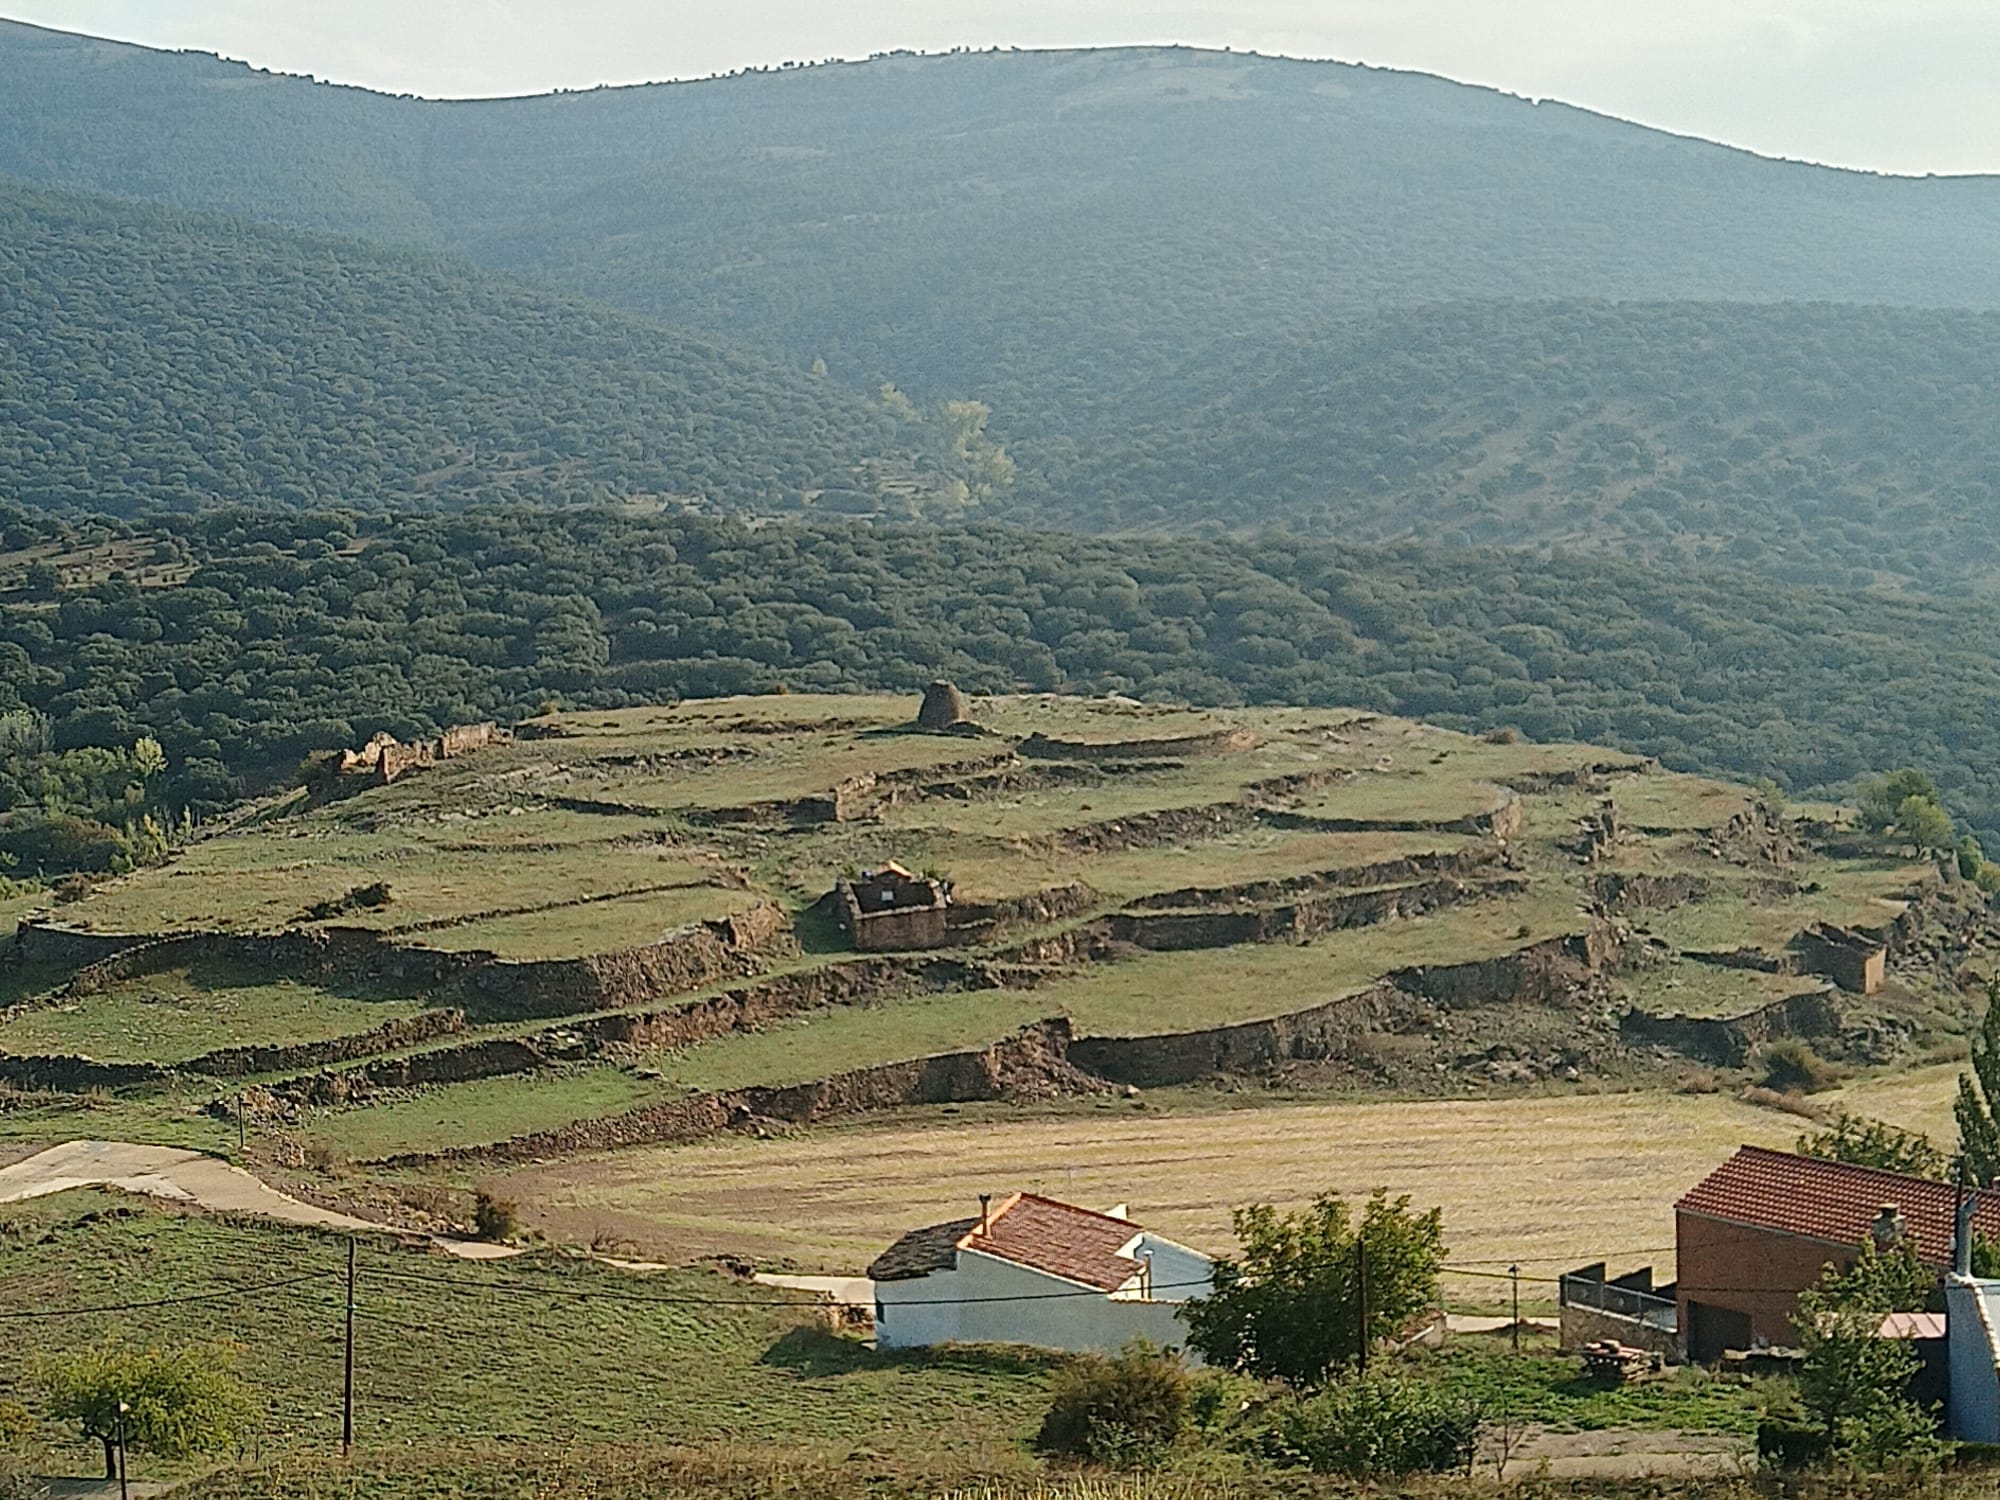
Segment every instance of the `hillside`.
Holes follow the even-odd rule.
[[[340,1492],[382,1498],[459,1492],[471,1442],[528,1445],[496,1497],[563,1445],[554,1494],[599,1462],[655,1463],[648,1441],[700,1445],[709,1467],[867,1464],[871,1494],[936,1493],[944,1471],[1022,1474],[1055,1361],[1035,1350],[869,1347],[872,1298],[839,1315],[798,1284],[751,1285],[753,1269],[855,1275],[901,1231],[963,1214],[976,1193],[1045,1190],[1085,1203],[1134,1200],[1144,1224],[1225,1251],[1232,1208],[1384,1187],[1441,1207],[1452,1239],[1439,1296],[1455,1311],[1493,1307],[1496,1266],[1524,1263],[1537,1302],[1561,1270],[1613,1252],[1661,1267],[1674,1196],[1738,1141],[1783,1145],[1852,1095],[1934,1113],[1953,1071],[1925,1065],[1961,1043],[2000,932],[1983,897],[1930,862],[1856,833],[1849,818],[1591,746],[1461,734],[1352,708],[1197,710],[1046,694],[972,695],[952,726],[920,730],[918,696],[793,694],[547,714],[397,778],[333,768],[152,868],[0,906],[0,1290],[25,1334],[0,1342],[0,1390],[30,1405],[16,1425],[36,1463],[73,1463],[73,1432],[36,1411],[38,1358],[112,1332],[180,1344],[226,1326],[258,1391],[252,1457],[219,1455],[199,1493],[318,1494],[341,1366],[342,1239],[354,1239],[358,1445]],[[1747,1438],[1778,1390],[1686,1370],[1631,1392],[1592,1385],[1534,1333],[1519,1350],[1454,1333],[1446,1350],[1391,1356],[1401,1374],[1500,1402],[1505,1419],[1596,1430],[1622,1453],[1649,1428]],[[92,1187],[176,1183],[189,1198],[154,1210]],[[1254,1478],[1285,1456],[1222,1437],[1216,1447]],[[481,1192],[518,1226],[462,1240]],[[146,1144],[222,1154],[291,1194],[289,1203],[209,1158]],[[731,1494],[810,1493],[745,1476]]]
[[[966,733],[915,733],[915,698],[784,695],[553,716],[385,785],[363,769],[328,777],[172,858],[25,917],[6,967],[17,1003],[0,1013],[0,1082],[57,1091],[118,1089],[121,1110],[172,1131],[225,1080],[253,1077],[271,1159],[438,1166],[558,1158],[609,1146],[706,1139],[746,1116],[811,1122],[910,1104],[1028,1100],[1276,1072],[1300,1087],[1365,1087],[1405,1095],[1544,1080],[1656,1083],[1676,1059],[1739,1070],[1771,1035],[1801,1035],[1856,1064],[1885,1064],[1963,1029],[1957,964],[1973,957],[1985,900],[1893,847],[1867,847],[1833,824],[1790,821],[1740,787],[1669,774],[1643,759],[1584,746],[1472,737],[1350,709],[1172,710],[1043,694],[973,698]],[[950,884],[934,925],[872,942],[826,893],[889,859]],[[1801,933],[1821,922],[1893,943],[1896,984],[1872,996],[1836,994]],[[893,1072],[928,1056],[989,1051],[984,1073]],[[1717,967],[1712,955],[1754,951],[1769,964]]]
[[[915,689],[941,673],[979,690],[1118,691],[1166,702],[1351,704],[1479,729],[1515,725],[1537,740],[1589,739],[1661,757],[1676,768],[1775,780],[1801,796],[1904,764],[1926,767],[1980,838],[2000,848],[2000,671],[1990,649],[2000,614],[1980,600],[1938,604],[1823,588],[1773,587],[1746,573],[1685,574],[1601,561],[1526,562],[1508,553],[1036,536],[997,528],[942,530],[855,523],[755,524],[722,518],[487,510],[445,517],[220,512],[133,527],[80,522],[67,530],[0,510],[0,714],[21,707],[52,717],[56,745],[126,746],[150,732],[171,760],[165,812],[226,802],[234,777],[289,778],[305,753],[356,744],[380,728],[411,738],[457,722],[528,717],[549,701],[602,707],[739,692]],[[11,776],[0,781],[0,813],[24,795]],[[37,567],[59,586],[38,594]]]
[[[2000,393],[2000,315],[1839,305],[1620,304],[1573,301],[1458,303],[1391,312],[1275,338],[1239,338],[1191,352],[1183,369],[1055,440],[1014,444],[1036,458],[1038,508],[1055,525],[1086,517],[1094,526],[1157,531],[1273,525],[1360,541],[1403,540],[1609,553],[1682,567],[1720,562],[1800,582],[1924,587],[1941,592],[1994,585],[2000,453],[1988,415]],[[1056,388],[1001,402],[1041,435],[1060,431],[1077,393]]]
[[[901,416],[828,383],[703,338],[665,331],[568,297],[541,292],[442,258],[105,200],[0,187],[0,278],[10,323],[0,354],[0,497],[33,507],[116,509],[270,500],[299,506],[604,501],[642,497],[774,510],[818,502],[877,508],[947,486],[946,464],[922,455],[936,445],[916,412]]]
[[[1240,531],[1274,524],[1344,538],[1587,548],[1675,564],[1717,558],[1787,580],[1951,590],[1993,587],[1990,395],[2000,278],[2000,187],[1987,180],[1900,180],[1784,163],[1422,75],[1173,49],[900,57],[691,83],[467,104],[392,97],[0,23],[0,174],[430,248],[613,303],[654,322],[764,347],[798,370],[826,361],[818,384],[572,306],[560,335],[507,290],[438,263],[388,260],[397,289],[298,274],[330,250],[246,234],[223,259],[275,256],[281,271],[262,286],[194,251],[205,315],[168,303],[199,351],[186,374],[154,365],[170,431],[151,435],[145,413],[86,410],[94,372],[57,363],[19,390],[77,428],[31,448],[16,495],[72,497],[108,473],[111,499],[151,491],[352,501],[478,492],[565,498],[690,491],[781,507],[827,487],[839,509],[906,508],[911,487],[863,462],[893,440],[872,392],[889,379],[928,402],[977,397],[1021,469],[1021,483],[974,496],[984,517],[1086,530]],[[224,328],[311,330],[313,363],[354,370],[340,326],[363,348],[414,278],[443,277],[468,318],[420,317],[452,375],[395,387],[356,371],[364,400],[323,435],[288,436],[281,401],[243,411],[262,446],[238,461],[225,424],[218,461],[185,450],[170,424],[268,373]],[[49,251],[46,225],[31,234],[30,290],[76,307],[43,333],[69,359],[67,333],[119,349],[171,280],[150,254],[131,270]],[[774,439],[754,454],[737,425],[687,435],[687,406],[708,379],[755,383],[768,406],[729,413]],[[905,438],[941,469],[964,468],[948,437]],[[695,370],[657,389],[665,349]],[[827,386],[870,392],[865,413]],[[230,237],[216,224],[160,233]]]

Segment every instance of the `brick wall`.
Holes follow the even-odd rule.
[[[1701,1342],[1692,1303],[1747,1317],[1751,1337],[1777,1344],[1793,1343],[1792,1321],[1799,1293],[1815,1283],[1828,1262],[1849,1263],[1857,1248],[1678,1212],[1676,1225],[1679,1320],[1690,1358],[1706,1361],[1721,1351],[1695,1347]]]

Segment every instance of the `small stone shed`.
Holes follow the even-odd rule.
[[[860,951],[902,951],[946,945],[952,892],[950,882],[919,874],[891,861],[838,884],[835,891],[835,917]]]
[[[1846,991],[1864,995],[1874,994],[1882,988],[1886,978],[1887,945],[1877,938],[1827,923],[1816,923],[1800,933],[1795,941],[1801,967],[1807,972],[1824,976]]]

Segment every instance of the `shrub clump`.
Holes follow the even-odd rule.
[[[1088,1354],[1073,1359],[1057,1375],[1053,1399],[1036,1438],[1037,1450],[1116,1467],[1140,1467],[1159,1460],[1185,1432],[1190,1418],[1191,1384],[1189,1372],[1177,1354],[1137,1340],[1115,1356]]]
[[[498,1198],[483,1190],[477,1193],[475,1201],[474,1223],[477,1236],[483,1240],[498,1242],[510,1239],[518,1232],[518,1208],[512,1201]]]
[[[1308,1466],[1316,1472],[1366,1478],[1421,1472],[1444,1472],[1471,1468],[1480,1425],[1480,1410],[1472,1402],[1446,1394],[1423,1382],[1375,1373],[1340,1382],[1278,1411],[1272,1435],[1275,1458]]]
[[[1804,1041],[1796,1038],[1783,1038],[1767,1044],[1758,1055],[1764,1086],[1780,1092],[1814,1093],[1830,1087],[1838,1080],[1837,1070]]]

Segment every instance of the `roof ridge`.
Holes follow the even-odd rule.
[[[1026,1195],[1017,1191],[1007,1196],[997,1208],[987,1207],[982,1209],[982,1214],[973,1220],[972,1225],[958,1241],[955,1248],[960,1249],[971,1248],[971,1243],[1013,1208],[1017,1207]]]
[[[1142,1227],[1129,1218],[1092,1209],[1032,1192],[1023,1192],[1015,1195],[1016,1201],[1029,1200],[1071,1212],[1127,1226],[1135,1231],[1141,1231]]]

